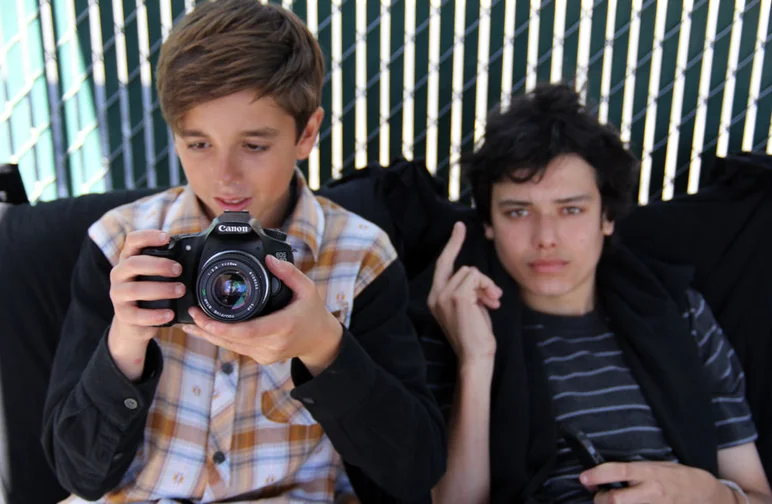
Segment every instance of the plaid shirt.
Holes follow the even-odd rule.
[[[351,491],[341,460],[324,432],[303,405],[288,395],[293,388],[289,360],[266,366],[173,328],[162,328],[157,338],[164,358],[164,369],[148,417],[142,445],[118,488],[103,498],[103,503],[154,502],[165,504],[182,499],[208,503],[241,495],[237,502],[331,502],[339,491]],[[354,298],[397,257],[387,235],[376,226],[325,199],[315,197],[298,170],[298,201],[284,228],[295,251],[295,265],[314,281],[328,308],[344,325],[349,326]],[[192,189],[180,186],[111,211],[91,227],[88,233],[112,264],[116,264],[128,233],[140,229],[162,229],[171,234],[198,233],[210,225]],[[212,459],[218,451],[226,456],[224,461],[216,465]],[[227,374],[222,369],[227,362],[233,370]],[[84,502],[73,496],[66,503]]]

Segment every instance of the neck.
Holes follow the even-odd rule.
[[[521,289],[521,297],[524,303],[532,310],[546,314],[564,316],[580,316],[592,312],[595,308],[595,298],[596,292],[594,274],[588,280],[573,290],[562,295],[556,296],[550,296],[540,295]]]

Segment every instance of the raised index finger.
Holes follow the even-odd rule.
[[[444,286],[453,274],[455,261],[462,247],[465,237],[465,225],[459,221],[454,224],[450,238],[438,258],[436,264],[433,279],[434,285],[438,287]]]

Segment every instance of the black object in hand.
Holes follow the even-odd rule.
[[[585,433],[570,424],[560,423],[558,426],[558,430],[561,436],[565,440],[572,452],[579,460],[582,466],[586,469],[590,469],[606,462],[605,460]],[[628,486],[626,482],[614,482],[606,484],[599,485],[599,489],[606,490],[625,488]]]

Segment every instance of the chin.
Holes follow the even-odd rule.
[[[559,297],[568,293],[572,290],[571,287],[561,282],[541,282],[528,286],[529,291],[541,297]]]

